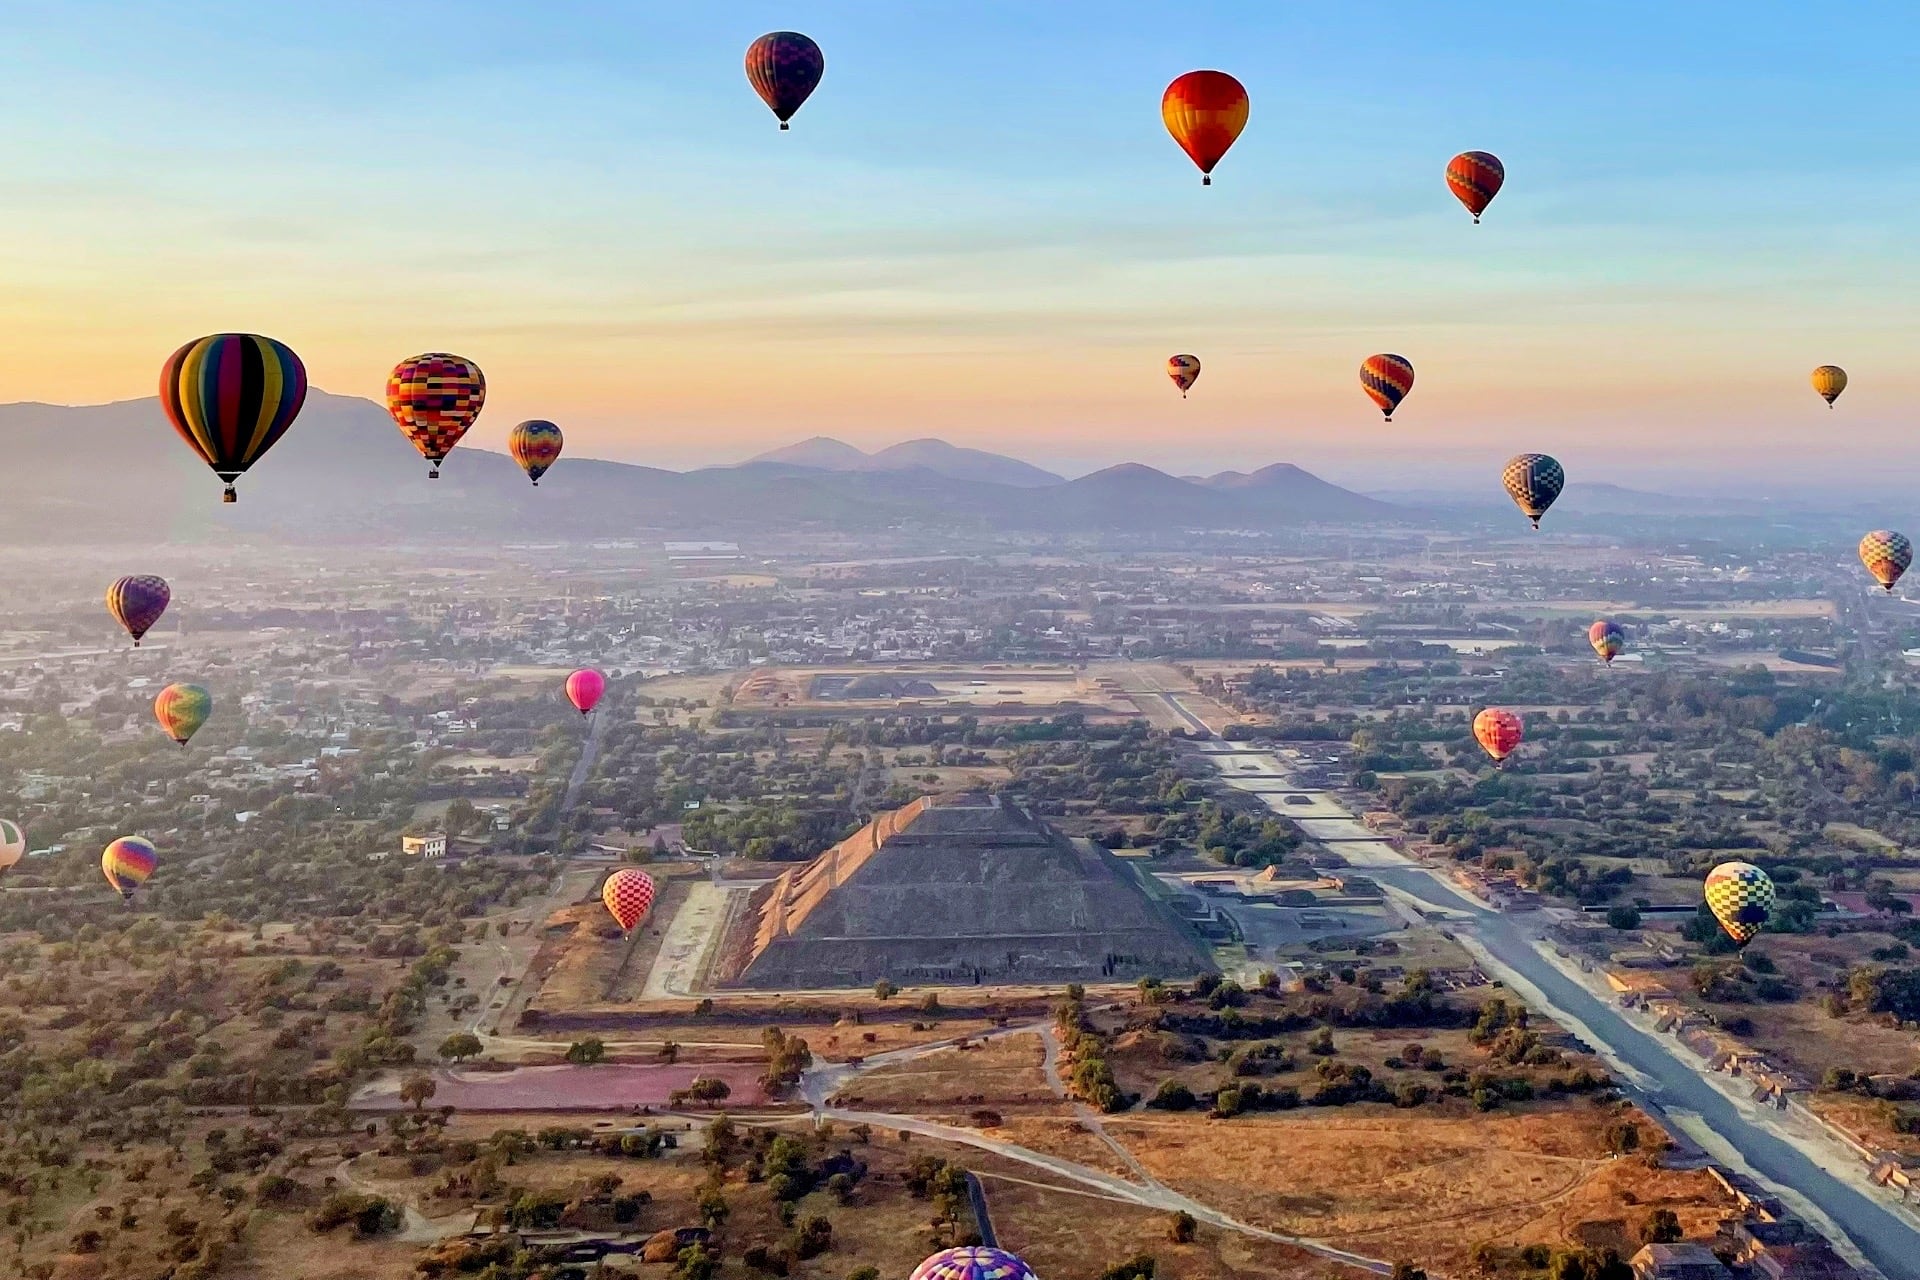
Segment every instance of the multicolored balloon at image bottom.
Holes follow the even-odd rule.
[[[1019,1256],[993,1247],[975,1246],[949,1249],[934,1254],[926,1259],[911,1273],[910,1280],[1038,1280],[1035,1272]]]
[[[1859,559],[1883,589],[1890,593],[1899,579],[1910,566],[1913,558],[1913,549],[1910,540],[1902,533],[1890,530],[1877,530],[1867,533],[1862,539],[1858,548]]]
[[[604,694],[606,679],[599,671],[592,669],[580,669],[570,674],[565,683],[566,696],[575,708],[584,716],[588,715]]]
[[[631,868],[622,868],[612,873],[603,884],[602,899],[610,914],[623,930],[630,931],[646,916],[656,897],[656,884],[646,872]]]
[[[1761,930],[1769,917],[1776,898],[1774,883],[1763,870],[1749,863],[1736,861],[1717,865],[1706,877],[1704,893],[1706,903],[1731,940],[1744,948]]]
[[[136,890],[150,878],[157,864],[157,852],[151,841],[135,836],[117,838],[104,849],[102,857],[102,869],[107,881],[130,903]]]

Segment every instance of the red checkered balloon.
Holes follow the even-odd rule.
[[[630,931],[646,916],[655,898],[656,888],[654,880],[645,872],[631,868],[623,868],[610,875],[603,885],[602,899],[610,913],[622,929]]]

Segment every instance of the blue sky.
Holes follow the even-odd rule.
[[[1556,452],[1581,474],[1641,482],[1682,469],[1842,483],[1868,449],[1882,482],[1911,482],[1906,422],[1916,395],[1912,211],[1920,194],[1911,6],[1641,5],[1400,4],[1128,3],[329,4],[304,8],[186,2],[10,7],[0,70],[0,220],[0,400],[92,401],[146,394],[166,352],[199,332],[251,328],[291,342],[326,389],[377,396],[387,367],[416,350],[454,349],[487,368],[493,397],[474,439],[492,444],[522,416],[560,420],[576,452],[675,466],[727,460],[818,431],[870,446],[930,433],[1076,471],[1132,457],[1183,471],[1291,460],[1344,480],[1407,484],[1472,475],[1525,447]],[[1205,190],[1157,118],[1166,81],[1196,66],[1233,71],[1253,100],[1248,129]],[[776,27],[808,31],[828,58],[824,85],[784,135],[744,82],[739,58],[751,38]],[[1509,183],[1478,229],[1444,191],[1445,159],[1467,147],[1501,154]],[[1405,353],[1419,381],[1390,428],[1363,399],[1353,371],[1374,350]],[[1847,366],[1854,382],[1832,415],[1811,395],[1806,371],[1827,360]],[[1160,370],[1175,350],[1199,353],[1206,372],[1183,405]]]

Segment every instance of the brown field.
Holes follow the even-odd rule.
[[[984,1040],[965,1049],[947,1049],[859,1075],[835,1101],[836,1105],[854,1108],[921,1112],[953,1107],[1053,1104],[1056,1099],[1043,1070],[1043,1047],[1038,1032]]]
[[[1003,1116],[1004,1124],[987,1132],[994,1138],[1009,1141],[1033,1151],[1060,1157],[1129,1181],[1137,1181],[1131,1169],[1116,1151],[1071,1114],[1055,1116],[1021,1114]]]
[[[1163,1212],[1090,1197],[1080,1189],[1043,1187],[1047,1174],[1007,1162],[973,1159],[968,1162],[981,1179],[1001,1245],[1023,1256],[1041,1276],[1070,1278],[1095,1275],[1111,1265],[1144,1252],[1157,1259],[1156,1275],[1175,1280],[1236,1280],[1241,1277],[1262,1277],[1272,1280],[1326,1280],[1363,1275],[1294,1247],[1201,1225],[1192,1244],[1175,1246],[1168,1238],[1169,1215]]]
[[[1775,1054],[1796,1066],[1810,1080],[1817,1083],[1830,1067],[1843,1067],[1865,1072],[1905,1074],[1914,1068],[1916,1052],[1913,1034],[1853,1018],[1840,1023],[1808,1000],[1788,1005],[1741,1005],[1738,1010],[1754,1022],[1753,1034],[1741,1037],[1766,1053]]]
[[[1920,1135],[1898,1133],[1889,1122],[1890,1104],[1882,1100],[1865,1098],[1854,1094],[1818,1093],[1808,1098],[1810,1109],[1858,1139],[1878,1149],[1897,1152],[1911,1159],[1920,1156]]]
[[[1701,1231],[1718,1216],[1723,1201],[1707,1173],[1653,1169],[1644,1160],[1609,1158],[1602,1135],[1615,1113],[1580,1102],[1513,1115],[1435,1117],[1374,1106],[1344,1108],[1337,1114],[1292,1113],[1281,1117],[1244,1117],[1225,1122],[1125,1117],[1107,1126],[1159,1180],[1250,1223],[1367,1252],[1370,1244],[1451,1272],[1464,1271],[1473,1245],[1486,1239],[1497,1243],[1564,1242],[1587,1212],[1617,1217],[1629,1191],[1640,1208],[1672,1207],[1690,1230]],[[1651,1122],[1640,1116],[1643,1133],[1658,1133]]]

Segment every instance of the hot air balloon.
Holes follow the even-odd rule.
[[[1482,151],[1466,151],[1455,156],[1447,165],[1446,178],[1449,189],[1473,216],[1474,223],[1479,224],[1481,215],[1501,188],[1504,181],[1504,166],[1495,155]]]
[[[211,695],[205,688],[195,684],[175,683],[164,688],[155,699],[154,708],[156,719],[174,741],[184,747],[210,715],[212,708]]]
[[[1617,624],[1605,618],[1592,623],[1587,633],[1590,643],[1600,658],[1609,665],[1624,646],[1625,634]]]
[[[1705,882],[1704,895],[1707,905],[1730,938],[1740,947],[1744,947],[1758,934],[1768,918],[1775,899],[1775,889],[1770,877],[1760,868],[1741,860],[1718,865],[1710,871]]]
[[[928,1257],[911,1273],[910,1280],[1038,1280],[1035,1272],[1018,1256],[997,1248],[980,1246],[946,1249]]]
[[[1162,103],[1163,122],[1171,135],[1203,173],[1203,185],[1211,184],[1211,172],[1243,130],[1249,116],[1249,99],[1242,85],[1232,75],[1212,70],[1196,70],[1177,77],[1164,91]]]
[[[387,401],[390,413],[402,431],[430,463],[430,479],[439,477],[439,466],[477,418],[485,402],[485,379],[477,365],[462,357],[444,353],[427,353],[404,360],[393,369],[387,385]]]
[[[24,857],[27,850],[27,841],[23,830],[17,823],[0,818],[0,875],[16,864]]]
[[[236,502],[235,481],[287,432],[303,405],[307,384],[304,366],[292,350],[276,340],[259,335],[227,333],[207,336],[179,348],[162,367],[159,389],[160,404],[177,432],[225,483],[222,502]]]
[[[106,847],[102,856],[102,869],[108,881],[130,903],[136,889],[148,880],[156,867],[157,853],[152,843],[142,837],[126,836],[115,840]]]
[[[591,669],[580,669],[572,673],[565,682],[565,689],[568,699],[584,716],[590,713],[605,691],[605,678],[599,671]]]
[[[1830,408],[1849,383],[1845,370],[1835,365],[1822,365],[1813,370],[1810,378],[1813,389],[1824,399]]]
[[[1541,517],[1560,494],[1564,486],[1564,473],[1560,463],[1545,454],[1526,453],[1511,458],[1504,466],[1503,482],[1508,494],[1537,530]]]
[[[1496,763],[1502,762],[1517,748],[1523,737],[1523,722],[1517,713],[1501,708],[1486,708],[1477,715],[1472,725],[1475,738]]]
[[[107,607],[114,617],[130,634],[136,648],[144,636],[160,618],[170,602],[170,588],[164,579],[151,575],[130,575],[121,577],[109,586],[106,595]]]
[[[1181,354],[1170,357],[1167,363],[1168,376],[1180,390],[1184,399],[1201,372],[1201,364],[1198,358],[1189,354]]]
[[[1382,411],[1386,422],[1392,421],[1391,415],[1411,389],[1415,376],[1413,366],[1404,357],[1393,354],[1377,354],[1367,358],[1360,367],[1359,377],[1365,392]]]
[[[1904,534],[1890,530],[1876,530],[1868,533],[1862,538],[1858,548],[1859,557],[1866,568],[1889,594],[1911,563],[1913,556],[1912,544]]]
[[[528,420],[518,424],[509,432],[508,445],[510,454],[529,476],[536,487],[541,477],[559,457],[563,446],[563,434],[554,423],[544,420]]]
[[[602,899],[607,909],[623,930],[630,931],[646,916],[654,901],[656,894],[656,883],[646,872],[633,868],[623,868],[613,872],[603,884]]]
[[[745,55],[745,72],[754,89],[776,116],[781,130],[787,130],[791,118],[817,88],[824,73],[824,56],[818,45],[803,33],[778,31],[761,36],[750,45]]]

